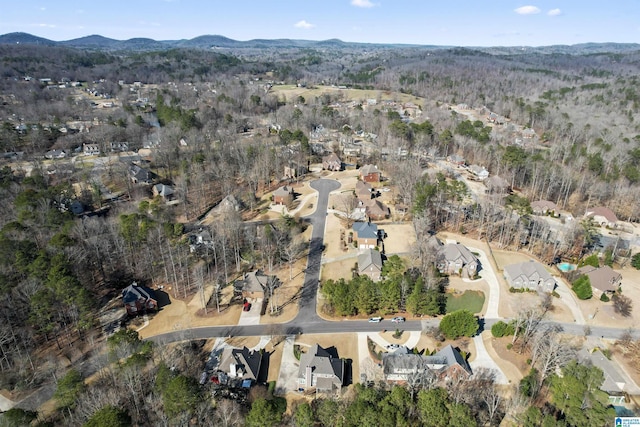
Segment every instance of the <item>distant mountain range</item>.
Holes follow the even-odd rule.
[[[54,46],[63,46],[82,49],[109,50],[114,51],[149,51],[176,48],[201,49],[258,49],[281,48],[343,48],[350,49],[387,48],[401,47],[405,48],[448,49],[454,46],[446,46],[407,44],[390,44],[346,42],[336,39],[332,39],[320,41],[285,39],[257,39],[246,41],[235,40],[219,35],[203,35],[190,39],[158,41],[146,38],[134,38],[126,40],[117,40],[98,35],[92,35],[65,41],[55,41],[21,32],[0,35],[0,44],[16,44]],[[515,54],[536,53],[549,54],[553,53],[574,54],[614,53],[640,50],[640,44],[632,43],[585,43],[573,45],[560,45],[533,47],[526,46],[514,47],[467,47],[466,49],[481,51],[492,54]]]

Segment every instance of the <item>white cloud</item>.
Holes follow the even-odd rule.
[[[538,7],[530,5],[525,5],[527,6],[522,6],[518,8],[514,9],[514,11],[518,14],[525,15],[536,14],[540,13],[540,9]]]
[[[352,0],[351,3],[351,5],[358,7],[365,8],[370,8],[375,6],[376,5],[369,0]]]
[[[552,9],[547,12],[547,15],[552,16],[558,16],[562,14],[562,13],[561,9],[557,8],[553,9]]]
[[[316,26],[310,23],[305,20],[302,20],[298,22],[293,25],[297,28],[308,29],[310,29]]]

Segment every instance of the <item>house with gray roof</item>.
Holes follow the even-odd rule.
[[[358,255],[358,273],[361,275],[366,275],[374,281],[379,281],[381,278],[382,267],[383,265],[382,256],[380,252],[374,249],[368,249]]]
[[[627,382],[611,360],[609,360],[598,348],[591,351],[582,348],[578,354],[578,361],[582,364],[595,366],[602,370],[604,377],[604,382],[599,388],[608,395],[609,403],[615,405],[625,404],[625,396],[627,386]]]
[[[517,289],[527,289],[547,292],[551,292],[555,289],[556,281],[545,268],[542,264],[532,260],[531,261],[508,265],[504,267],[504,276],[510,287]]]
[[[259,269],[252,272],[246,273],[242,279],[234,282],[234,289],[236,293],[241,293],[244,298],[264,299],[266,293],[272,288],[277,288],[280,284],[279,279],[275,276],[269,276],[262,272],[263,271]]]
[[[336,354],[332,354],[328,351],[316,343],[305,353],[301,354],[298,376],[298,385],[302,388],[307,389],[314,388],[320,392],[331,392],[340,390],[343,384],[345,368],[344,360],[338,358]]]
[[[464,277],[473,277],[479,269],[480,263],[477,257],[465,246],[459,243],[449,243],[439,247],[437,259],[437,269],[443,274],[458,274]]]
[[[595,222],[601,226],[605,226],[611,228],[617,227],[618,219],[614,212],[610,209],[605,207],[600,206],[587,209],[584,216],[586,218],[592,218],[594,222]]]
[[[585,275],[589,278],[594,294],[598,297],[605,293],[609,293],[611,294],[617,291],[620,287],[622,278],[621,274],[614,271],[610,266],[605,266],[597,268],[588,265],[579,268],[576,273],[580,276]]]
[[[457,349],[450,345],[443,348],[433,355],[421,355],[410,352],[406,347],[402,347],[398,350],[394,352],[384,354],[382,361],[384,377],[386,381],[400,383],[407,382],[412,376],[432,373],[438,381],[449,381],[455,378],[468,378],[472,372],[469,365]]]
[[[534,214],[543,215],[547,214],[551,214],[555,216],[555,214],[558,210],[557,205],[553,202],[545,200],[540,200],[538,201],[533,201],[530,205]]]
[[[354,232],[356,241],[357,240],[359,249],[372,249],[378,246],[378,240],[379,236],[378,229],[377,225],[369,222],[354,222],[352,228]]]
[[[483,180],[489,177],[489,172],[484,166],[474,165],[476,164],[469,166],[468,170],[475,176],[477,180]]]
[[[227,374],[229,378],[235,378],[254,381],[255,382],[259,380],[262,363],[263,355],[260,351],[250,350],[245,346],[241,349],[229,347],[225,348],[222,353],[218,370]]]

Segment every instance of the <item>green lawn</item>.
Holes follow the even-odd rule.
[[[484,292],[468,290],[461,295],[455,296],[452,294],[447,294],[446,312],[450,313],[457,310],[464,309],[468,310],[473,313],[479,313],[482,309],[485,299]]]

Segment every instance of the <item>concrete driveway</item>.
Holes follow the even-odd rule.
[[[483,339],[482,334],[478,334],[473,339],[476,351],[476,357],[470,364],[473,372],[481,368],[492,370],[496,374],[495,380],[497,384],[508,384],[509,382],[505,374],[495,361],[491,357],[487,351]],[[484,332],[484,334],[490,334],[490,332]]]
[[[500,294],[500,284],[491,264],[484,251],[476,248],[468,247],[470,251],[478,254],[478,258],[480,261],[482,268],[479,272],[480,276],[485,279],[489,286],[490,292],[489,291],[487,310],[484,317],[495,319],[499,319],[500,317],[498,313]]]
[[[260,325],[260,314],[263,303],[263,298],[258,298],[256,299],[250,299],[251,306],[249,311],[242,311],[237,325]]]
[[[295,339],[295,335],[290,335],[285,338],[282,350],[282,357],[280,365],[280,370],[276,384],[276,394],[283,395],[288,392],[295,391],[299,388],[297,381],[300,362],[295,357],[293,352]]]

